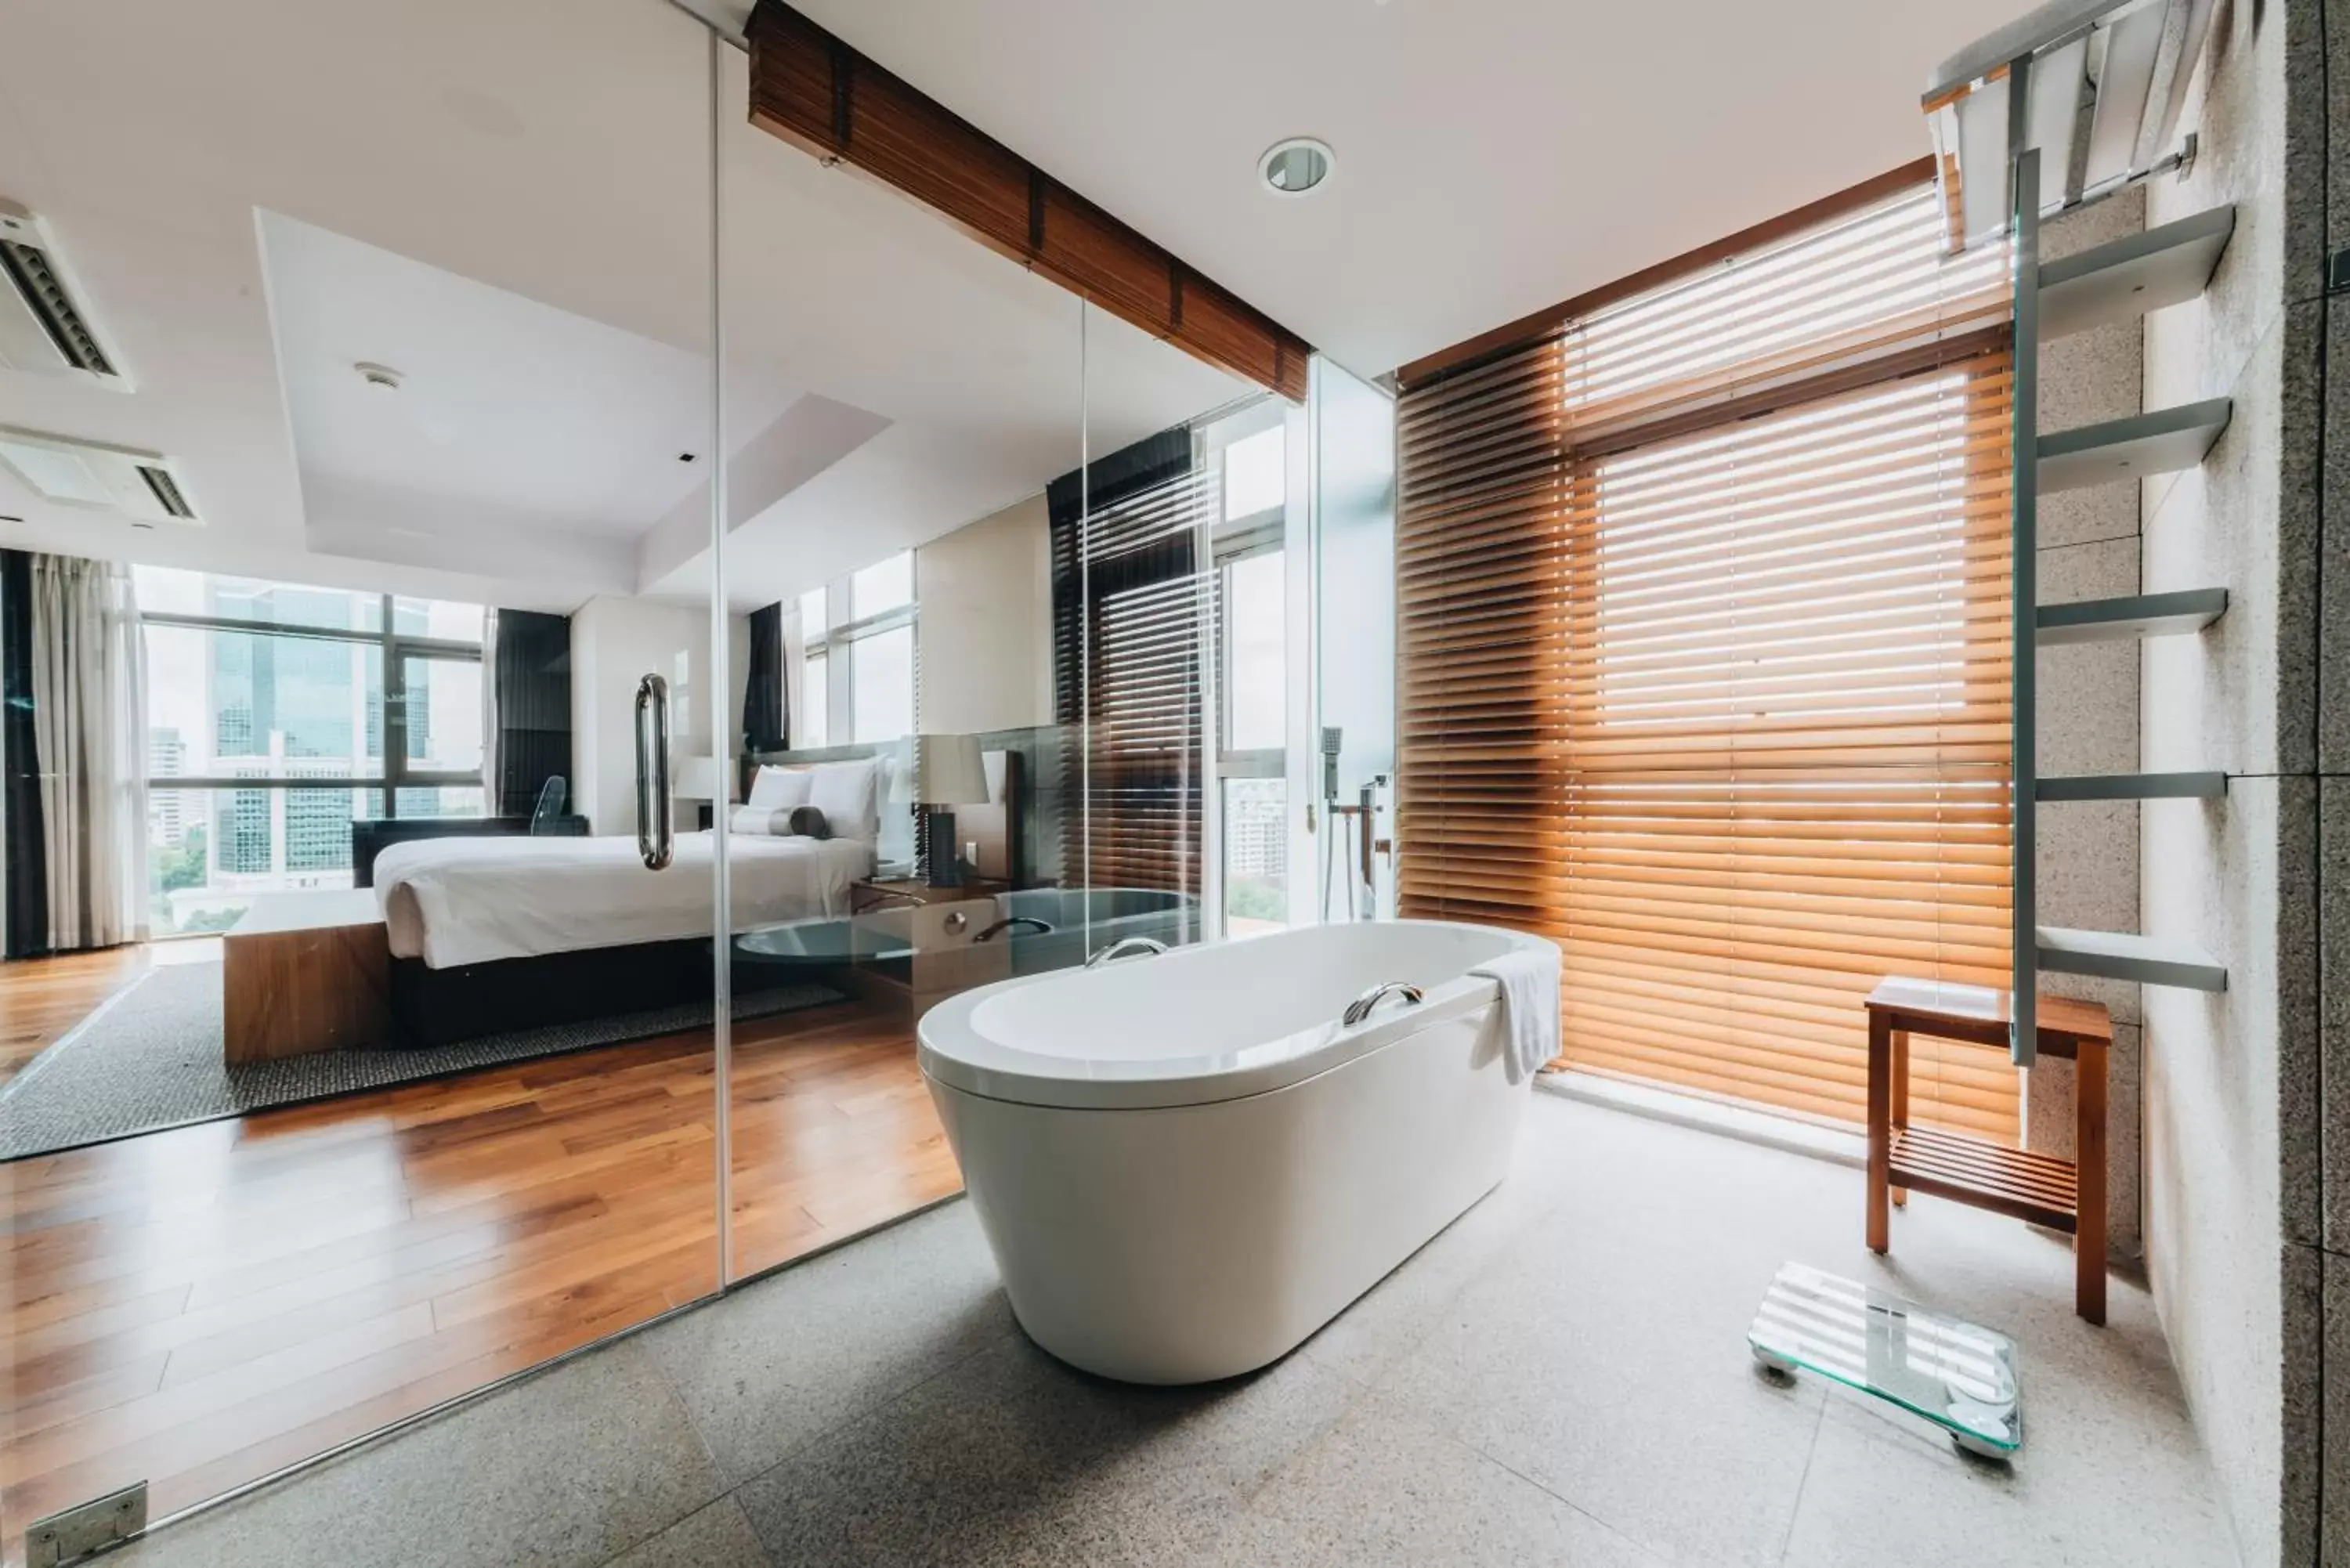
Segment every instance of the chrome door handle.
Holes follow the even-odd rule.
[[[635,697],[635,732],[639,848],[646,867],[655,870],[667,868],[673,857],[673,808],[670,761],[670,722],[668,684],[659,673],[648,673],[640,679]]]
[[[1417,1005],[1422,1002],[1424,994],[1421,988],[1405,982],[1391,981],[1376,985],[1363,992],[1347,1008],[1343,1016],[1344,1024],[1350,1027],[1364,1022],[1381,1002],[1391,994],[1399,996],[1407,1005]]]

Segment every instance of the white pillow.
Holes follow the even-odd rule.
[[[787,813],[793,807],[809,803],[813,774],[809,769],[762,765],[756,771],[746,804],[771,811],[780,810]]]
[[[834,836],[873,842],[879,830],[879,758],[868,758],[854,761],[819,764],[812,770],[812,784],[806,803],[823,812]]]
[[[738,835],[769,836],[788,836],[791,809],[771,809],[762,805],[745,805],[735,808],[729,816],[730,832]]]

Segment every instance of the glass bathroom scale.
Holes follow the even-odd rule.
[[[1903,1407],[1944,1428],[1961,1449],[1989,1458],[2007,1459],[2022,1441],[2014,1341],[1993,1330],[1941,1314],[1860,1282],[1790,1262],[1773,1278],[1748,1335],[1753,1355],[1763,1366],[1784,1376],[1804,1368]]]

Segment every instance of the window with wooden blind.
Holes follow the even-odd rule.
[[[1062,792],[1072,833],[1064,853],[1067,884],[1198,893],[1203,886],[1203,816],[1208,768],[1203,623],[1209,583],[1201,556],[1222,499],[1217,472],[1195,464],[1191,431],[1179,426],[1055,482],[1048,491],[1054,583],[1055,703],[1060,723],[1080,727],[1078,742],[1066,754]]]
[[[1399,402],[1399,896],[1405,914],[1495,921],[1550,935],[1562,946],[1565,1063],[1846,1123],[1865,1114],[1866,1035],[1860,999],[1888,973],[2004,984],[2012,847],[2007,470],[2010,410],[2004,259],[1995,252],[1944,262],[1931,187],[1921,180],[1689,276],[1552,320],[1526,339],[1406,378]],[[2016,1083],[2002,1054],[1915,1043],[1913,1106],[1920,1119],[2012,1137]]]

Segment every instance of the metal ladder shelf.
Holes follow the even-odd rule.
[[[2228,608],[2228,590],[2217,587],[2079,601],[2037,607],[2037,646],[2043,647],[2083,642],[2195,634],[2215,622]]]
[[[2037,441],[2037,489],[2045,493],[2186,470],[2199,465],[2228,425],[2231,411],[2230,400],[2219,399],[2040,436]]]
[[[2036,958],[2041,970],[2215,992],[2226,990],[2227,969],[2191,943],[2167,941],[2136,935],[2043,926],[2036,928]]]
[[[2233,232],[2236,211],[2226,205],[2041,265],[2039,273],[2039,337],[2042,342],[2133,317],[2198,296],[2204,291]]]
[[[2199,633],[2226,612],[2228,594],[2217,587],[2044,607],[2036,602],[2036,511],[2039,493],[2139,479],[2199,465],[2227,427],[2232,404],[2223,398],[2064,431],[2042,433],[2038,421],[2039,351],[2043,343],[2190,299],[2209,285],[2235,226],[2233,207],[2222,207],[2044,265],[2038,254],[2041,216],[2039,152],[2027,149],[2012,163],[2012,228],[2015,247],[2013,499],[2014,861],[2011,1054],[2019,1065],[2031,1066],[2036,1057],[2038,973],[2044,971],[2217,992],[2228,984],[2225,966],[2191,945],[2134,935],[2042,926],[2037,919],[2036,807],[2045,802],[2224,798],[2227,775],[2214,771],[2042,778],[2036,757],[2036,656],[2039,646]]]
[[[2043,776],[2036,781],[2035,798],[2042,803],[2192,798],[2222,799],[2227,792],[2227,774],[2215,771],[2138,774]]]

